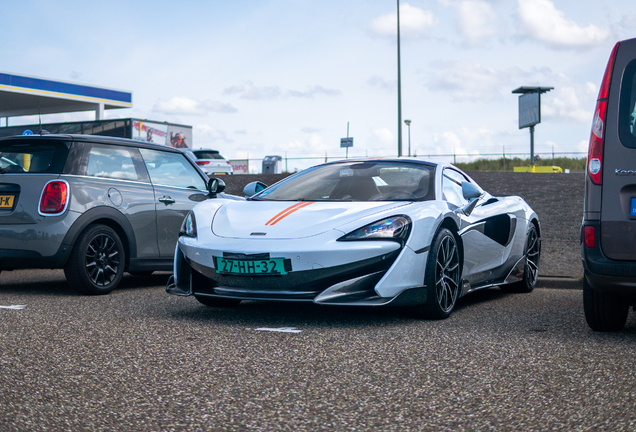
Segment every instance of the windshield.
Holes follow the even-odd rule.
[[[303,201],[399,201],[430,200],[434,199],[434,167],[422,164],[401,162],[366,161],[360,162],[330,164],[314,167],[297,174],[263,191],[252,198],[258,200]]]
[[[194,151],[193,153],[195,154],[197,158],[202,159],[224,159],[218,152],[210,151]]]

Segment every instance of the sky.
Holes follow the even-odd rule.
[[[106,110],[105,118],[138,118],[193,126],[193,146],[217,149],[228,159],[258,159],[268,155],[286,155],[290,170],[345,156],[339,140],[348,134],[355,139],[348,156],[397,156],[398,129],[397,52],[397,4],[388,0],[348,0],[122,1],[23,1],[2,3],[3,24],[0,28],[0,71],[129,91],[133,93],[133,108]],[[400,5],[402,119],[410,119],[410,154],[453,162],[530,152],[529,129],[518,129],[518,96],[511,91],[521,86],[555,87],[541,98],[542,122],[535,128],[535,152],[546,158],[551,151],[583,157],[587,149],[595,101],[610,52],[617,41],[636,37],[636,3],[632,0],[401,0]],[[42,122],[93,120],[94,112],[42,115]],[[37,117],[12,117],[8,125],[37,123]],[[402,146],[405,156],[409,151],[409,129],[402,123]]]

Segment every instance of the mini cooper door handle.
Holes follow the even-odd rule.
[[[166,204],[166,205],[175,203],[175,200],[168,196],[164,195],[161,199],[160,197],[158,201],[163,203]]]

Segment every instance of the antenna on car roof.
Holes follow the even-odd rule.
[[[42,131],[41,114],[40,102],[38,99],[38,109],[39,127],[39,135],[42,135]]]

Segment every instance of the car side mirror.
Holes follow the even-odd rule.
[[[250,197],[263,190],[267,188],[267,185],[263,183],[258,181],[255,181],[248,184],[244,187],[243,192],[246,197]]]
[[[223,180],[216,178],[211,178],[208,183],[208,188],[209,194],[211,198],[216,198],[218,193],[220,193],[224,191],[226,186]]]
[[[473,184],[466,181],[462,183],[462,192],[463,196],[466,200],[471,201],[471,199],[479,198],[480,197],[482,192],[481,192],[477,186]]]
[[[471,183],[467,182],[462,182],[462,194],[465,199],[468,200],[468,204],[461,208],[461,210],[466,216],[470,215],[476,206],[479,198],[482,194],[482,193],[477,186]]]

